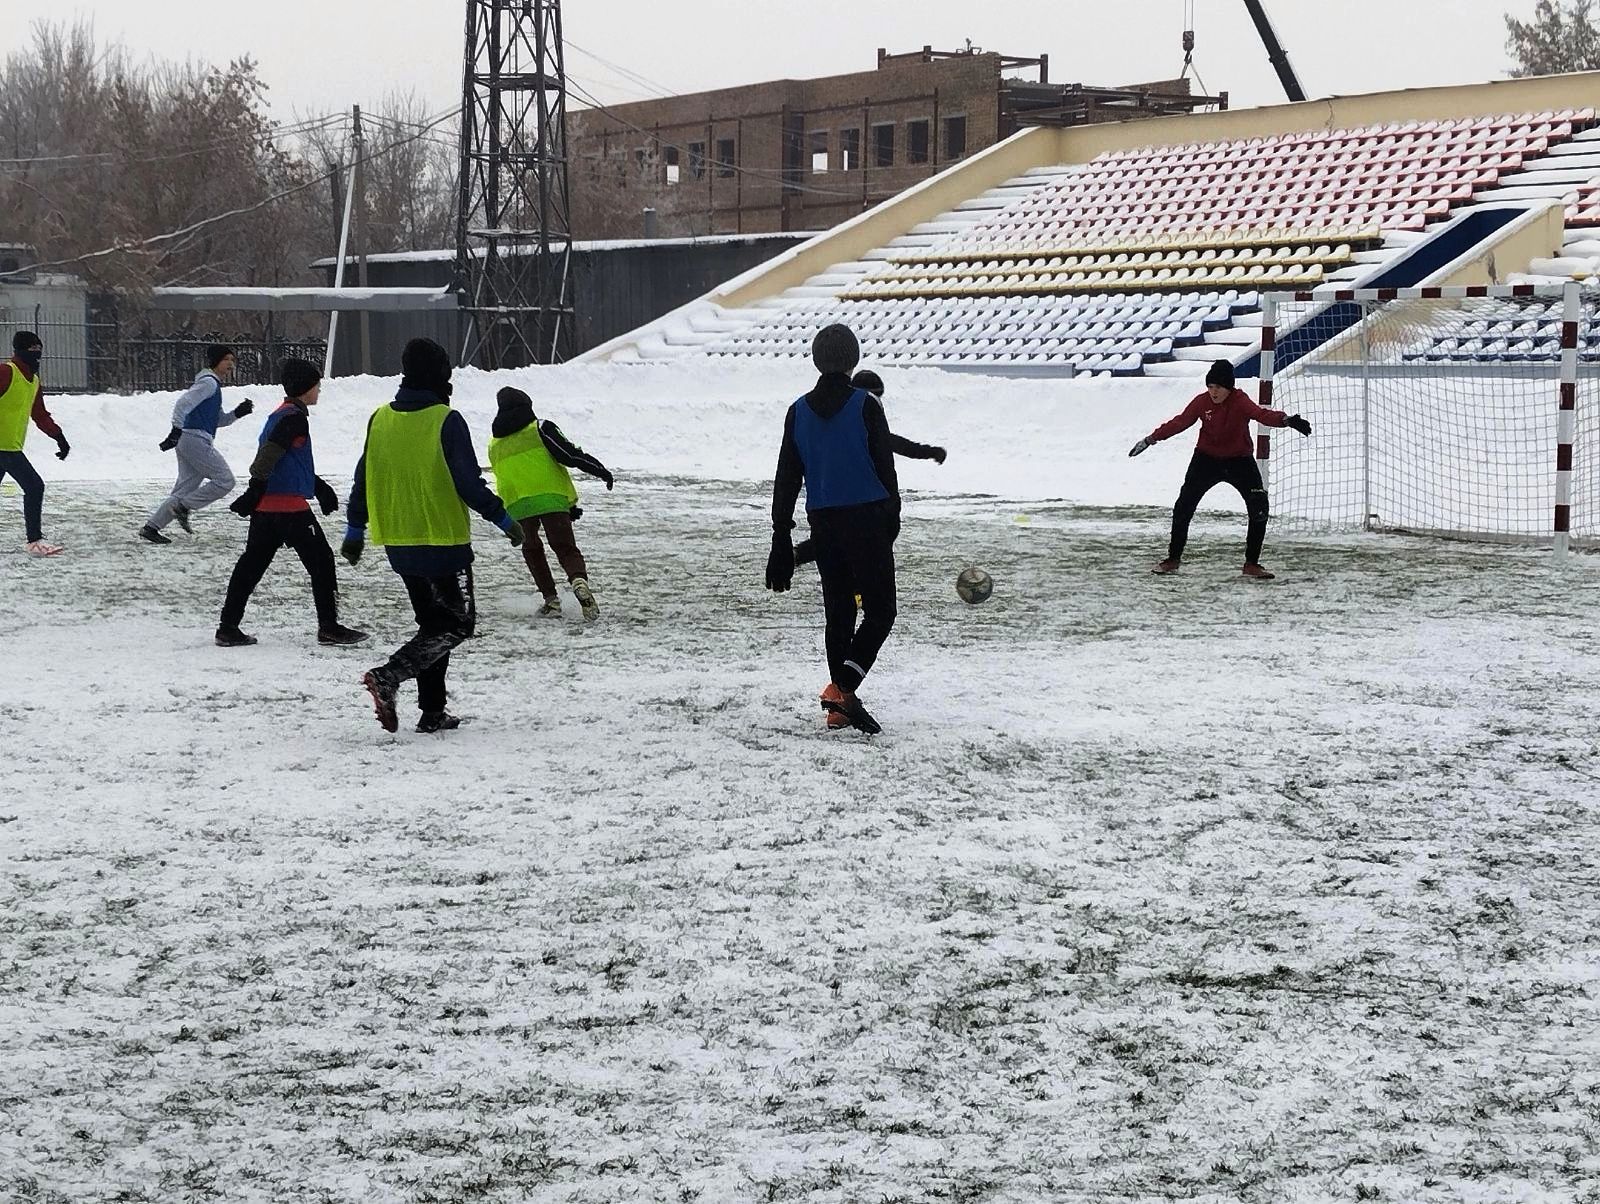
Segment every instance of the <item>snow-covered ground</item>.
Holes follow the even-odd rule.
[[[0,623],[6,633],[0,742],[0,1200],[572,1201],[1585,1200],[1600,1194],[1599,863],[1595,566],[1580,556],[1558,575],[1543,552],[1389,538],[1272,536],[1269,586],[1239,581],[1239,519],[1202,519],[1181,577],[1151,578],[1187,445],[1127,460],[1126,446],[1187,398],[1156,382],[1063,385],[905,374],[889,379],[896,427],[952,448],[947,466],[907,465],[899,625],[863,695],[887,729],[878,739],[822,731],[820,602],[807,570],[784,598],[763,591],[768,479],[784,401],[805,382],[649,368],[518,374],[547,413],[619,471],[615,493],[587,488],[579,531],[605,615],[599,623],[541,621],[517,554],[478,523],[480,631],[451,667],[459,733],[383,735],[356,681],[409,627],[400,589],[378,556],[340,573],[346,619],[378,633],[374,649],[317,648],[303,572],[282,553],[245,620],[260,646],[224,652],[209,640],[243,524],[218,506],[164,550],[132,537],[166,470],[161,399],[58,399],[74,456],[51,473],[46,529],[72,549],[54,562],[15,555],[19,499],[0,490]],[[323,472],[342,480],[380,382],[334,382],[316,419]],[[498,379],[464,372],[457,390],[481,440]],[[995,574],[993,600],[967,608],[952,580],[970,562]],[[242,470],[257,419],[221,437]]]

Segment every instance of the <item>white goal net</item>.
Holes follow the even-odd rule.
[[[1497,540],[1566,542],[1556,533],[1565,521],[1574,540],[1600,541],[1600,324],[1594,321],[1594,298],[1580,297],[1574,288],[1570,299],[1562,289],[1518,290],[1445,289],[1405,290],[1389,301],[1358,291],[1351,300],[1290,295],[1271,298],[1263,310],[1277,347],[1262,363],[1273,407],[1305,416],[1314,427],[1311,439],[1273,430],[1266,468],[1275,517],[1318,528],[1397,531]],[[1562,423],[1563,380],[1570,376],[1575,406]],[[1575,316],[1566,338],[1576,344],[1563,356],[1564,327]]]

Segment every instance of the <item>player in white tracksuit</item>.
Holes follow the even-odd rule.
[[[222,409],[221,385],[233,372],[235,358],[231,348],[215,344],[207,349],[208,368],[199,373],[190,388],[180,395],[174,407],[171,432],[160,445],[163,450],[176,449],[178,464],[177,478],[171,494],[156,507],[139,533],[142,539],[155,544],[171,543],[162,531],[174,518],[188,532],[191,513],[224,497],[234,489],[235,477],[227,462],[214,446],[215,431],[251,413],[254,404],[247,399],[230,411]]]

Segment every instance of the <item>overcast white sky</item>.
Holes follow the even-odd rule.
[[[588,55],[594,54],[674,92],[872,68],[876,49],[959,48],[968,38],[981,47],[1016,54],[1050,54],[1053,80],[1114,85],[1178,74],[1185,0],[569,0],[564,6],[570,76],[607,103],[643,98],[649,90]],[[458,0],[286,0],[240,5],[184,0],[68,0],[47,12],[57,20],[76,13],[92,20],[102,40],[120,40],[136,52],[220,62],[246,54],[256,58],[269,85],[273,115],[281,120],[378,103],[386,89],[414,87],[436,112],[459,102],[465,4]],[[1282,40],[1310,96],[1488,80],[1506,75],[1504,13],[1531,14],[1536,0],[1266,0]],[[1198,69],[1209,90],[1229,89],[1237,107],[1280,101],[1283,97],[1240,0],[1195,0]],[[1,38],[19,36],[23,23],[12,20]]]

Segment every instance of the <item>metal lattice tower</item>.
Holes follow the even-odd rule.
[[[460,361],[492,368],[556,362],[565,355],[573,320],[566,124],[566,85],[560,0],[467,0],[457,237],[457,274],[468,324]]]

